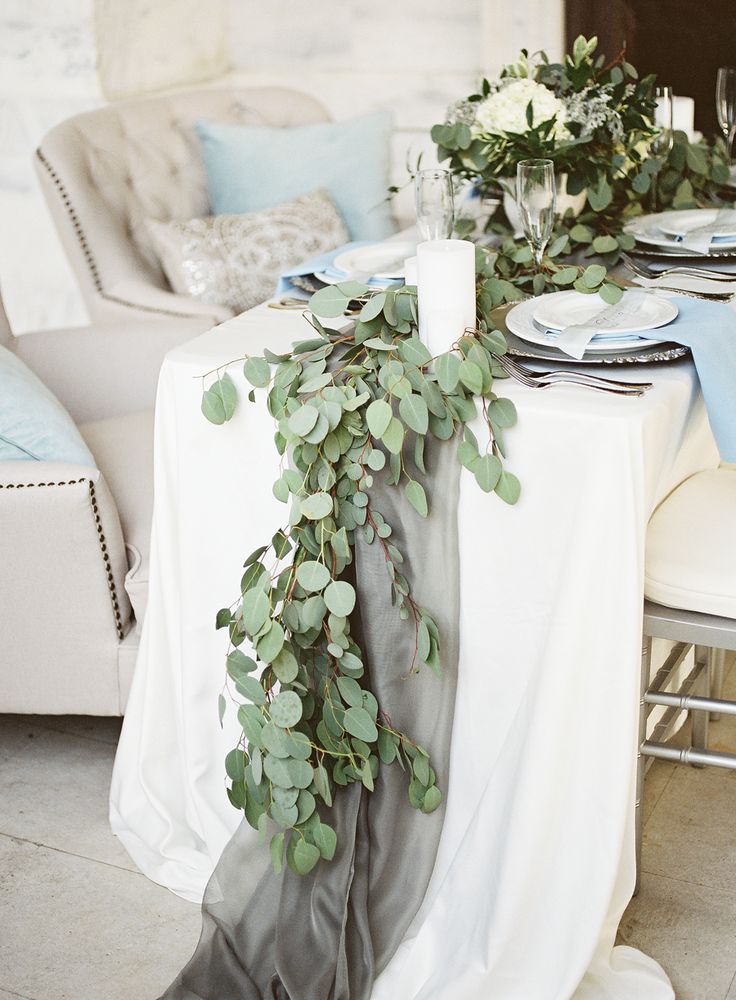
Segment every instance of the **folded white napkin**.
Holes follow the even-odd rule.
[[[716,212],[716,216],[710,223],[694,228],[678,239],[679,246],[697,253],[707,254],[718,232],[733,226],[732,232],[736,234],[736,211],[730,208],[721,208]]]
[[[584,324],[577,324],[568,326],[562,329],[556,341],[554,346],[570,356],[578,359],[582,358],[590,342],[599,332],[603,328],[619,322],[633,320],[639,311],[647,294],[652,294],[642,290],[627,290],[617,304],[605,306],[589,320]]]

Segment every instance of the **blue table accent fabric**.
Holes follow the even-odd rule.
[[[678,316],[673,322],[655,333],[674,342],[690,348],[701,385],[711,427],[723,462],[736,463],[736,311],[728,305],[678,296],[674,298],[679,310]]]
[[[392,117],[389,112],[381,111],[346,120],[287,128],[227,124],[199,121],[194,125],[202,147],[210,201],[214,214],[239,214],[273,207],[317,189],[326,189],[342,214],[351,237],[358,240],[382,240],[393,233],[394,225],[387,193],[389,178]]]
[[[94,459],[67,411],[51,392],[25,364],[10,350],[0,346],[0,461],[29,460],[66,462],[90,466],[96,465]]]
[[[279,296],[287,294],[296,297],[309,298],[309,294],[303,290],[294,286],[291,282],[291,277],[318,275],[323,273],[340,280],[349,280],[350,276],[331,266],[337,256],[349,250],[371,245],[374,241],[368,241],[355,241],[344,245],[336,249],[314,257],[289,269],[282,274],[278,282],[275,295]],[[386,279],[373,279],[370,284],[382,287],[388,287],[397,282]]]

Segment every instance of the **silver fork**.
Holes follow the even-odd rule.
[[[653,269],[649,265],[636,261],[623,252],[621,258],[625,266],[638,276],[650,279],[673,276],[687,276],[717,281],[725,281],[732,282],[736,281],[736,274],[728,274],[691,266],[681,265],[671,267],[660,270]]]
[[[619,381],[573,370],[557,370],[540,372],[527,368],[507,355],[494,355],[501,368],[509,375],[528,387],[537,388],[546,388],[553,384],[566,383],[576,384],[616,395],[640,396],[653,387],[651,383],[640,383]]]

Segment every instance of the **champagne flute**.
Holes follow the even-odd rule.
[[[734,138],[736,134],[736,69],[729,67],[720,67],[717,74],[716,89],[716,109],[719,125],[726,141],[729,160],[733,165],[732,150]]]
[[[553,229],[556,204],[556,188],[553,162],[548,159],[527,159],[519,162],[517,166],[517,200],[524,234],[530,246],[537,270],[541,270],[542,258]]]
[[[416,174],[415,187],[417,226],[421,239],[425,241],[451,238],[454,226],[454,206],[452,177],[448,170],[439,168],[421,170]]]
[[[650,143],[650,151],[653,156],[664,161],[672,148],[673,142],[673,91],[671,86],[655,87],[654,98],[655,102],[654,121],[657,132]],[[651,212],[657,212],[657,189],[659,170],[651,176]]]

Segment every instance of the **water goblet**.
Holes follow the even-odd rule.
[[[717,74],[716,89],[716,109],[719,125],[724,135],[728,151],[729,161],[733,164],[732,150],[734,138],[736,134],[736,69],[729,67],[720,67]]]
[[[650,151],[657,160],[665,160],[672,148],[673,142],[673,91],[671,86],[655,87],[654,97],[655,103],[654,122],[657,132],[650,142]],[[657,212],[657,189],[659,169],[651,175],[651,212]]]
[[[447,239],[452,237],[454,225],[454,203],[452,177],[448,170],[440,168],[419,170],[415,178],[415,189],[417,224],[419,235],[423,241]]]
[[[517,202],[523,230],[530,247],[537,270],[541,269],[543,255],[553,230],[556,204],[556,187],[553,161],[546,159],[527,159],[519,162],[517,166]]]

